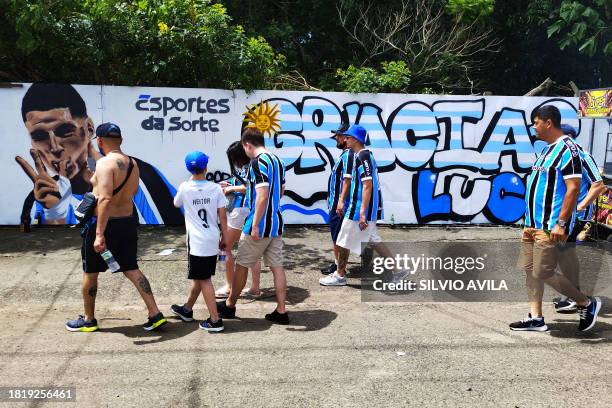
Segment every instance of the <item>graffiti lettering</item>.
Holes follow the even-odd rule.
[[[493,111],[487,109],[485,98],[433,100],[430,104],[418,99],[401,103],[386,116],[383,108],[372,103],[348,102],[341,107],[329,99],[307,95],[297,102],[281,98],[271,98],[266,101],[280,106],[281,132],[266,140],[266,147],[278,155],[297,176],[329,171],[339,153],[330,132],[345,122],[360,124],[368,131],[366,146],[373,152],[384,184],[385,173],[391,173],[393,189],[382,193],[407,196],[412,202],[417,223],[437,221],[472,222],[481,214],[480,222],[515,223],[523,217],[525,178],[546,143],[537,140],[531,126],[531,115],[539,105],[528,110],[507,106],[496,106]],[[288,198],[305,207],[313,206],[313,199],[324,200],[326,189],[322,178],[307,179],[319,185],[318,192],[309,191],[308,198],[291,190],[286,191]],[[543,103],[558,106],[562,115],[562,121],[580,130],[575,107],[565,99],[553,98]]]

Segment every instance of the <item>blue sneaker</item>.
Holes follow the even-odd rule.
[[[601,309],[602,303],[599,297],[590,297],[590,304],[585,307],[578,307],[580,315],[580,319],[579,326],[578,330],[582,332],[590,330],[595,324],[597,315]]]
[[[509,326],[511,330],[516,331],[538,331],[543,332],[549,330],[545,322],[543,317],[537,318],[533,318],[529,312],[528,317],[520,321],[511,323]]]
[[[79,315],[77,319],[68,321],[66,325],[66,330],[74,332],[93,332],[99,330],[96,318],[90,321],[86,321],[83,315]]]
[[[210,317],[200,323],[199,326],[200,328],[209,332],[219,332],[224,331],[224,327],[222,318],[220,318],[215,322],[212,321]]]

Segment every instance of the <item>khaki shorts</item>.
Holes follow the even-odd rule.
[[[255,240],[249,235],[242,233],[238,246],[238,249],[236,257],[236,263],[242,266],[249,268],[253,267],[258,260],[263,256],[266,267],[279,267],[283,266],[283,258],[282,254],[283,248],[283,244],[282,237],[272,237]]]
[[[519,261],[519,267],[535,278],[538,279],[547,279],[554,275],[556,267],[559,261],[559,251],[556,245],[550,238],[546,231],[533,228],[524,228],[521,240],[521,255]]]

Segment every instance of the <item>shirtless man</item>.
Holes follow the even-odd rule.
[[[67,323],[66,328],[70,331],[92,332],[99,329],[94,313],[98,274],[107,270],[107,265],[100,253],[108,249],[120,267],[116,272],[121,272],[134,284],[147,306],[149,319],[143,327],[146,331],[154,330],[166,323],[166,319],[158,309],[148,280],[138,268],[137,259],[137,218],[133,211],[133,198],[137,191],[139,180],[139,170],[134,160],[121,151],[122,136],[118,126],[110,123],[99,125],[96,131],[97,143],[100,150],[105,156],[97,161],[96,170],[91,179],[94,194],[98,200],[95,215],[84,228],[81,252],[84,270],[82,287],[85,315]]]

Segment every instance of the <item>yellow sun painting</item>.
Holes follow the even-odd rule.
[[[253,128],[258,130],[269,137],[280,130],[280,120],[277,118],[280,112],[278,104],[270,106],[268,102],[261,101],[259,104],[254,104],[248,107],[246,112],[243,114],[245,118],[244,121],[247,122],[246,128]]]

